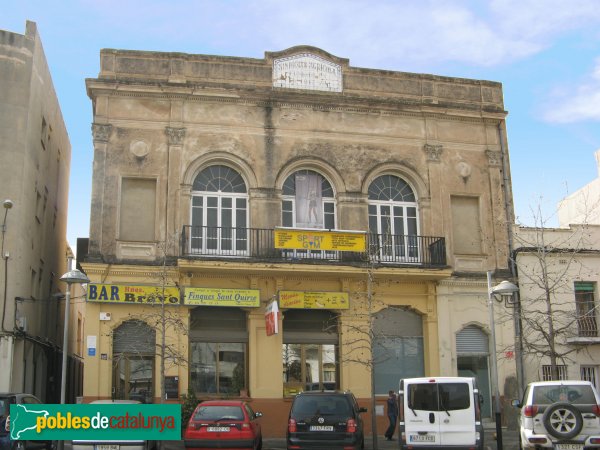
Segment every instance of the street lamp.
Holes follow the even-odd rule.
[[[67,284],[67,288],[65,298],[64,328],[63,341],[62,366],[61,385],[61,404],[65,404],[66,390],[67,367],[68,351],[68,337],[69,319],[70,299],[71,285],[77,283],[90,283],[89,278],[79,270],[75,269],[64,274],[64,275],[59,279]],[[70,266],[70,260],[69,262],[69,268]]]
[[[496,351],[495,324],[494,317],[494,298],[496,294],[503,296],[511,296],[518,291],[518,287],[509,281],[504,281],[492,288],[492,272],[488,270],[487,275],[488,299],[490,329],[491,327],[492,352],[492,372],[495,391],[495,416],[496,428],[497,450],[503,450],[501,421],[500,402],[498,374]]]

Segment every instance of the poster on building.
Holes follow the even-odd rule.
[[[349,309],[349,295],[345,292],[321,292],[299,291],[279,291],[279,307],[289,309]]]
[[[186,288],[184,292],[184,305],[193,305],[239,307],[260,307],[260,291],[252,289],[235,289],[213,288]]]
[[[274,244],[275,248],[283,249],[340,251],[365,252],[366,248],[366,233],[360,232],[325,231],[303,230],[284,228],[276,228],[274,231]]]
[[[296,226],[308,228],[323,228],[323,210],[322,201],[321,178],[315,174],[305,174],[297,173],[295,176],[295,181],[296,195],[295,199],[296,203]]]
[[[267,336],[275,335],[279,333],[279,310],[277,300],[273,300],[267,307],[265,313],[266,332]]]
[[[158,286],[136,285],[104,284],[89,283],[87,289],[87,302],[117,303],[160,304],[164,292],[166,305],[176,305],[180,304],[180,293],[178,288],[170,286]]]

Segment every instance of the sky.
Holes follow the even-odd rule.
[[[262,58],[265,51],[278,51],[297,45],[313,45],[337,56],[349,59],[351,66],[497,81],[503,84],[514,201],[517,222],[528,225],[558,226],[555,212],[558,201],[599,176],[594,154],[600,147],[600,0],[305,0],[298,2],[271,0],[60,0],[0,0],[0,29],[24,35],[26,19],[36,22],[69,135],[72,149],[68,226],[68,240],[74,250],[77,237],[89,237],[90,206],[93,147],[91,132],[92,105],[86,94],[85,79],[98,77],[100,49],[106,48],[176,52]]]

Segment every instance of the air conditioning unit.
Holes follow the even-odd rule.
[[[22,332],[26,332],[25,333],[28,331],[27,320],[26,316],[22,316],[18,318],[17,317],[16,324],[17,328]]]

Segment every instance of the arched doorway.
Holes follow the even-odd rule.
[[[137,320],[130,320],[123,323],[113,331],[113,398],[138,400],[144,403],[152,403],[154,398],[154,362],[156,339],[155,330],[143,321]]]
[[[461,330],[457,335],[456,339],[457,357],[457,367],[459,376],[474,377],[477,379],[479,390],[484,399],[481,409],[482,417],[488,418],[491,417],[491,403],[490,380],[489,367],[488,363],[489,359],[489,351],[488,336],[480,327],[473,325],[469,325]]]

